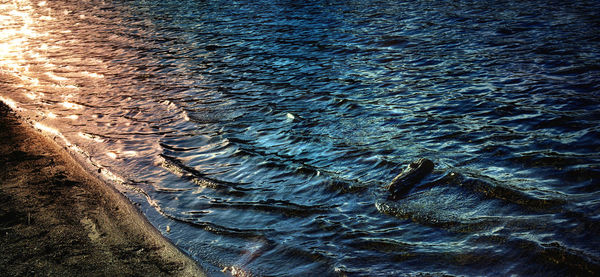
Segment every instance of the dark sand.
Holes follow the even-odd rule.
[[[204,276],[195,262],[162,237],[127,199],[112,187],[88,173],[63,149],[50,139],[39,133],[13,113],[7,106],[0,102],[0,276],[26,275],[43,276],[165,276]]]

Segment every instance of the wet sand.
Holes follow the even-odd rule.
[[[196,263],[180,251],[161,235],[122,194],[87,172],[63,149],[50,139],[39,133],[13,113],[7,106],[0,102],[0,250],[0,270],[3,276],[82,276],[204,276]]]

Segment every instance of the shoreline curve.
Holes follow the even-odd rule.
[[[75,157],[51,138],[36,130],[6,104],[0,101],[0,160],[0,247],[4,250],[0,254],[0,270],[9,276],[34,275],[74,276],[87,275],[120,276],[207,276],[198,263],[178,248],[155,228],[134,204],[113,186],[92,173]]]

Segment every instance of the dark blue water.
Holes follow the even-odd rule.
[[[55,129],[88,160],[150,204],[148,214],[159,229],[217,276],[224,267],[227,274],[272,276],[515,275],[589,276],[600,273],[600,6],[599,1],[302,1],[62,1],[3,4],[2,34],[8,42],[2,65],[3,97],[36,122]],[[399,200],[390,200],[384,187],[412,161],[426,157],[434,162],[435,170]]]

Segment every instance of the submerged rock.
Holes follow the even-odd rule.
[[[394,200],[399,199],[403,197],[416,185],[420,182],[428,175],[432,172],[434,167],[434,163],[430,160],[425,158],[420,159],[411,163],[404,171],[394,178],[390,184],[386,188],[390,193],[390,198]]]

